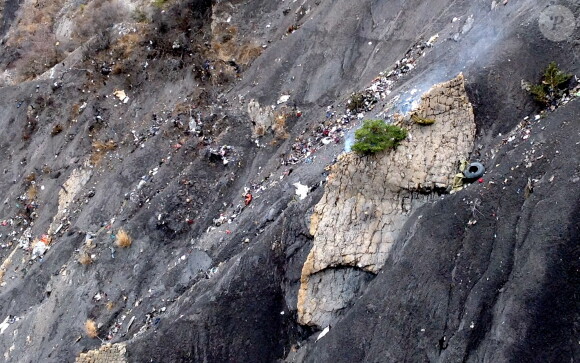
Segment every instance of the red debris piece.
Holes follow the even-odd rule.
[[[247,193],[245,196],[245,205],[248,206],[251,202],[253,198],[252,194],[251,193]]]
[[[482,178],[478,179],[479,184],[480,183],[483,183],[485,181],[483,180],[485,179]]]

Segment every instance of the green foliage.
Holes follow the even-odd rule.
[[[543,79],[542,83],[554,89],[558,88],[570,79],[572,76],[571,74],[567,74],[560,70],[555,62],[551,62],[545,70]]]
[[[529,90],[536,100],[537,101],[543,103],[547,103],[548,98],[548,94],[545,89],[545,85],[541,84],[534,84],[536,85],[531,85]]]
[[[168,0],[153,0],[153,5],[158,8],[160,8],[164,6],[167,1]]]
[[[387,149],[394,148],[403,140],[407,137],[407,132],[406,130],[396,126],[387,124],[381,120],[366,120],[361,128],[355,132],[355,143],[352,148],[355,152],[362,154],[372,154]]]
[[[435,119],[431,119],[425,118],[420,116],[415,113],[414,112],[411,116],[411,119],[416,123],[420,125],[431,125],[435,123],[436,121]]]
[[[562,96],[566,88],[566,84],[572,76],[560,70],[555,62],[551,62],[545,69],[540,83],[530,86],[530,93],[534,96],[537,101],[548,105],[552,103]]]
[[[347,109],[354,112],[363,111],[367,108],[367,104],[374,104],[378,101],[374,96],[361,92],[357,92],[352,94],[347,105]]]
[[[148,21],[147,15],[144,11],[140,9],[135,9],[132,15],[133,20],[134,20],[139,23],[147,23]]]
[[[348,109],[353,111],[357,111],[364,108],[364,95],[361,93],[355,93],[351,95],[350,100],[347,106]]]

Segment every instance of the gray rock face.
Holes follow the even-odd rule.
[[[542,69],[552,60],[568,72],[579,74],[577,48],[572,39],[554,43],[542,36],[536,20],[549,3],[530,0],[510,1],[490,9],[490,2],[428,1],[237,1],[184,0],[160,2],[134,0],[122,23],[88,32],[92,41],[55,45],[51,30],[62,36],[72,29],[69,23],[92,17],[95,3],[30,1],[2,0],[2,37],[0,48],[0,360],[8,362],[64,362],[95,360],[138,362],[274,362],[278,361],[341,362],[491,361],[567,362],[578,360],[578,246],[579,239],[578,98],[536,119],[542,109],[521,87],[521,80],[537,82]],[[362,112],[361,118],[379,118],[395,103],[463,73],[475,123],[461,123],[436,135],[428,131],[451,125],[439,118],[433,126],[410,125],[412,139],[399,147],[416,160],[409,164],[395,152],[373,159],[336,158],[344,150],[343,136],[359,124],[358,115],[347,115],[345,107],[352,92],[366,89],[376,77],[384,78],[393,69],[388,90],[381,90],[373,109]],[[443,142],[485,164],[484,180],[450,196],[418,195],[412,189],[449,184],[457,156],[443,158],[428,147]],[[429,97],[423,110],[436,118],[463,95]],[[348,236],[358,244],[343,246],[331,237],[349,235],[341,225],[348,215],[362,234]],[[124,249],[114,244],[120,228],[128,232],[133,243]],[[21,67],[24,47],[33,62],[25,63],[42,76]],[[267,128],[269,122],[283,111],[293,116]],[[48,31],[34,34],[17,27],[40,25]],[[256,135],[252,122],[266,124],[263,137]],[[94,321],[98,339],[84,328],[88,319]],[[297,183],[308,190],[304,200],[295,195]],[[316,273],[303,273],[308,260]],[[322,338],[317,327],[331,326]],[[46,56],[58,51],[58,64]],[[44,247],[34,259],[32,246]],[[114,95],[126,92],[126,104]],[[391,224],[379,229],[383,217]],[[253,99],[260,107],[247,108]]]

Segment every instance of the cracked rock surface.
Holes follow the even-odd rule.
[[[299,321],[303,324],[325,327],[334,320],[338,311],[348,305],[353,295],[344,291],[356,290],[365,278],[363,274],[346,273],[342,270],[312,278],[325,270],[340,267],[350,267],[375,274],[382,267],[401,228],[412,211],[432,197],[423,193],[449,187],[460,161],[467,159],[474,143],[475,129],[473,109],[465,90],[464,78],[461,73],[455,79],[436,85],[423,96],[416,112],[426,118],[435,119],[435,124],[427,126],[417,125],[408,120],[403,122],[403,127],[408,128],[409,136],[396,149],[366,157],[351,153],[343,157],[333,166],[321,201],[316,205],[311,221],[310,233],[314,236],[313,246],[303,267],[298,302]],[[344,286],[353,283],[352,287]]]

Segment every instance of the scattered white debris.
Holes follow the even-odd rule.
[[[126,332],[128,333],[129,330],[133,323],[135,319],[135,316],[132,316],[127,326]]]
[[[118,98],[121,102],[126,103],[129,101],[129,97],[126,94],[124,90],[117,90],[113,92],[113,95]]]
[[[33,247],[32,255],[31,259],[34,259],[38,257],[42,257],[46,252],[48,250],[48,246],[43,242],[41,241],[39,241],[35,243]]]
[[[467,19],[462,29],[461,34],[465,34],[469,32],[472,28],[474,24],[474,19],[473,15],[470,15]]]
[[[439,37],[439,34],[438,33],[430,37],[428,41],[427,40],[427,45],[430,46],[432,46],[436,41]]]
[[[285,103],[290,99],[290,95],[283,95],[278,99],[277,104],[281,104]]]
[[[331,143],[332,142],[332,138],[328,137],[326,137],[322,139],[321,142],[325,145],[327,145]]]
[[[472,329],[474,329],[475,325],[474,322],[471,322],[470,327]]]
[[[321,339],[323,337],[329,332],[330,328],[330,326],[329,326],[325,328],[318,336],[316,340],[317,341]]]
[[[298,195],[299,199],[302,200],[306,198],[308,194],[309,190],[309,187],[306,185],[304,185],[299,182],[292,184],[295,186],[296,190],[296,195]]]
[[[10,318],[10,316],[7,316],[4,321],[0,324],[0,334],[4,334],[2,333],[8,328],[9,324],[8,322]]]

